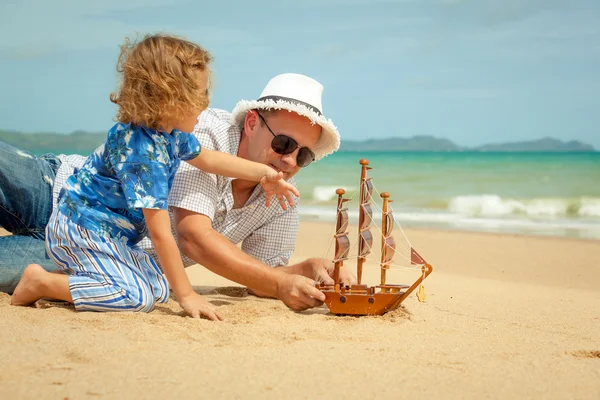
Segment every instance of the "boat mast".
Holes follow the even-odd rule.
[[[358,246],[357,269],[357,284],[360,285],[362,281],[362,275],[363,265],[366,259],[366,255],[368,254],[370,249],[368,249],[365,255],[363,247],[364,242],[362,232],[368,230],[370,226],[362,227],[365,216],[363,205],[369,205],[368,201],[365,201],[365,193],[367,177],[367,170],[370,170],[368,159],[361,159],[360,162],[361,166],[360,191],[359,222],[358,237]]]
[[[383,200],[382,211],[382,228],[381,251],[381,284],[382,286],[386,284],[386,272],[389,267],[389,261],[386,256],[388,249],[386,248],[388,245],[386,240],[388,231],[388,203],[392,201],[389,199],[390,195],[387,191],[380,194],[380,195]]]
[[[344,213],[343,207],[345,190],[340,188],[335,191],[338,196],[336,219],[336,238],[335,243],[334,276],[334,283],[336,292],[340,290],[339,279],[340,269],[343,265],[344,256],[343,258],[344,249],[341,247],[345,244],[340,241],[340,235],[345,235],[345,229],[347,225],[347,215],[344,220],[343,211]]]

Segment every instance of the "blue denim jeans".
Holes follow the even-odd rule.
[[[28,152],[0,141],[0,226],[14,235],[0,237],[0,291],[11,293],[21,277],[24,269],[28,264],[35,263],[39,264],[47,270],[53,270],[58,268],[46,254],[45,245],[45,228],[52,211],[52,187],[56,172],[61,162],[54,154],[48,154],[38,157]]]

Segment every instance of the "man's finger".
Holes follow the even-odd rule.
[[[322,302],[325,300],[325,296],[320,290],[316,289],[315,284],[314,282],[310,283],[312,281],[308,280],[307,281],[309,282],[306,282],[302,289],[302,293],[312,298]]]
[[[323,271],[321,270],[317,278],[321,283],[330,285],[335,284],[334,280],[333,279],[327,272],[328,271]]]
[[[349,272],[345,272],[341,277],[342,281],[345,285],[351,285],[356,284],[357,280],[355,275],[353,273]]]
[[[312,308],[320,306],[323,304],[323,301],[312,297],[307,294],[302,294],[300,300],[303,303],[308,307],[305,308]]]
[[[303,311],[312,308],[317,307],[323,304],[322,302],[313,298],[309,296],[304,293],[299,293],[293,304],[289,307],[295,311]]]
[[[322,259],[322,264],[329,274],[333,277],[333,273],[335,272],[335,265],[333,261],[329,259]],[[343,271],[343,270],[344,269],[340,270]]]
[[[287,210],[287,205],[284,200],[283,196],[281,194],[277,194],[276,196],[283,210]]]
[[[194,309],[196,310],[193,310],[191,314],[192,318],[198,319],[201,318],[201,315],[199,310],[198,309]]]

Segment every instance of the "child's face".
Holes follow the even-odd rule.
[[[173,127],[179,130],[184,132],[191,133],[197,123],[197,119],[199,115],[205,109],[191,109],[188,115],[183,116],[175,123]],[[197,71],[198,79],[198,83],[202,91],[208,96],[208,78],[209,74],[207,70],[201,71]]]
[[[195,124],[196,126],[198,115],[199,117],[200,112],[193,112],[188,115],[182,118],[179,123],[173,125],[175,126],[173,127],[183,132],[190,133],[194,130]]]

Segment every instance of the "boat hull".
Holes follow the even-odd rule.
[[[401,299],[405,292],[403,291],[369,293],[370,291],[353,292],[349,291],[343,292],[331,290],[322,290],[326,297],[324,302],[332,314],[341,315],[382,315],[397,308],[401,303]]]

